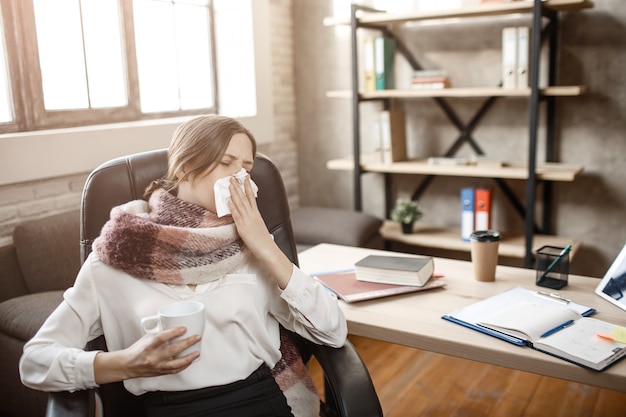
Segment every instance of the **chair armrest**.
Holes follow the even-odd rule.
[[[70,392],[66,391],[62,392],[53,392],[49,393],[46,413],[46,417],[95,417],[95,390],[82,390],[80,391]]]
[[[326,346],[312,344],[308,347],[319,363],[324,372],[325,380],[326,402],[340,417],[383,417],[382,409],[370,375],[364,363],[353,345],[347,340],[343,348],[333,348]]]

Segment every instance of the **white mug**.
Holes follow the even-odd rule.
[[[172,342],[194,335],[198,335],[203,336],[205,322],[204,311],[205,307],[203,303],[195,301],[183,301],[165,305],[159,308],[157,315],[149,316],[142,318],[141,323],[143,331],[148,334],[155,334],[159,332],[181,326],[187,327],[187,332],[183,335],[172,340]],[[200,351],[202,340],[181,352],[177,357],[178,358],[185,356],[195,351]]]

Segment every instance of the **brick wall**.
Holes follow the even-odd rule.
[[[80,204],[80,200],[83,186],[88,174],[82,174],[4,186],[0,186],[0,246],[10,242],[13,229],[19,223],[27,220],[78,209]]]
[[[273,86],[275,137],[273,142],[259,147],[259,151],[269,156],[277,166],[282,173],[290,203],[290,207],[294,208],[299,205],[298,182],[296,120],[294,59],[293,50],[293,27],[292,0],[270,0],[270,17],[273,76]]]
[[[299,200],[298,195],[297,169],[296,120],[294,90],[294,79],[292,23],[292,0],[270,0],[270,27],[272,31],[273,73],[275,125],[275,137],[273,142],[259,147],[259,151],[269,156],[277,166],[283,175],[291,207],[297,206]],[[4,186],[0,186],[0,245],[9,244],[14,226],[26,220],[78,209],[79,208],[82,189],[88,173]]]

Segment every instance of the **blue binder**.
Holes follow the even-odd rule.
[[[475,215],[474,211],[475,203],[475,194],[473,188],[463,188],[460,193],[461,205],[461,239],[465,241],[469,241],[470,236],[474,230],[474,223]]]

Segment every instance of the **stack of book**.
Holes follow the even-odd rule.
[[[450,85],[447,71],[443,70],[419,70],[413,72],[411,83],[411,88],[420,90],[429,89],[441,89],[450,87]]]
[[[442,274],[434,270],[434,262],[432,257],[408,256],[395,255],[391,256],[370,255],[355,263],[355,271],[333,272],[315,275],[314,278],[335,294],[342,300],[349,303],[396,295],[428,290],[445,286]]]

